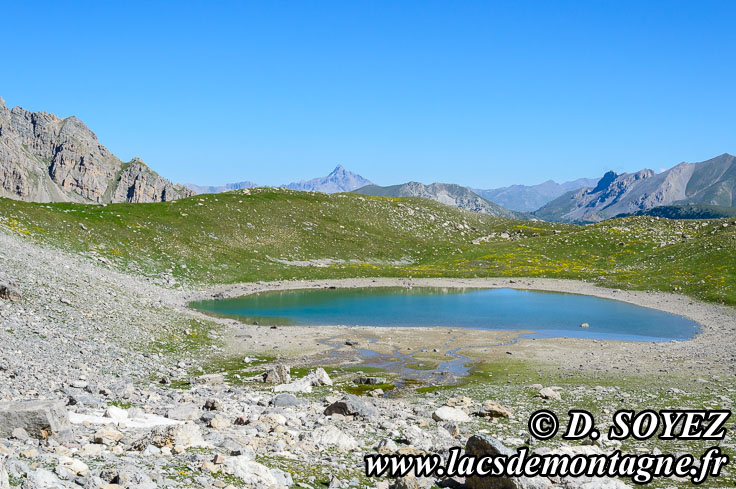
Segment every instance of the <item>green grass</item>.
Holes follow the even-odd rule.
[[[736,227],[728,220],[667,220],[650,217],[628,217],[585,226],[512,220],[468,212],[419,198],[385,198],[346,194],[330,195],[274,189],[253,189],[152,204],[117,204],[102,206],[75,204],[36,204],[0,199],[0,227],[35,241],[107,261],[121,270],[194,286],[245,281],[387,276],[392,277],[501,277],[516,276],[585,279],[609,287],[670,291],[674,290],[708,301],[736,304]],[[497,236],[475,245],[472,241],[493,234]],[[500,233],[508,233],[513,239],[500,238]]]

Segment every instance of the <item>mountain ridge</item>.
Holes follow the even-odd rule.
[[[202,186],[190,183],[182,184],[197,195],[201,194],[220,193],[235,190],[239,190],[256,187],[259,185],[250,181],[243,181],[241,182],[230,183],[218,186]]]
[[[628,215],[662,206],[702,204],[724,207],[736,207],[736,158],[726,152],[711,159],[695,163],[683,162],[658,174],[650,169],[644,169],[637,172],[620,174],[610,171],[605,174],[594,188],[589,187],[565,193],[534,212],[534,215],[542,219],[578,222],[596,222],[622,215]]]
[[[594,185],[598,179],[580,178],[575,180],[559,183],[551,179],[536,185],[526,185],[518,184],[490,189],[482,189],[470,188],[473,192],[490,201],[509,209],[524,212],[533,212],[552,200],[569,191]]]
[[[355,190],[352,192],[366,195],[398,197],[422,197],[462,209],[496,216],[520,219],[530,219],[529,215],[524,213],[507,209],[476,194],[466,187],[455,184],[450,184],[437,182],[427,185],[414,181],[403,184],[388,186],[368,185]]]
[[[124,163],[97,140],[97,136],[81,120],[74,116],[63,118],[42,111],[31,112],[19,106],[9,109],[0,97],[0,196],[18,200],[42,202],[73,202],[88,203],[133,202],[137,203],[175,200],[193,194],[189,190],[165,179],[152,170],[138,157]]]

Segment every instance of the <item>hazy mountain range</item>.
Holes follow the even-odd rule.
[[[241,181],[243,182],[231,183],[219,186],[202,186],[189,183],[183,185],[196,194],[218,193],[248,188],[257,187],[256,183],[248,181]]]
[[[725,154],[699,163],[688,163],[684,162],[658,174],[648,168],[634,173],[617,174],[611,171],[605,174],[595,186],[568,192],[535,211],[533,215],[546,220],[555,220],[579,222],[595,222],[621,215],[632,214],[663,206],[673,206],[692,204],[702,204],[724,207],[734,207],[736,203],[736,159],[731,154]]]
[[[598,179],[581,178],[576,180],[562,183],[558,183],[552,180],[536,185],[515,185],[492,189],[471,189],[477,194],[484,198],[509,209],[525,212],[531,212],[541,207],[552,200],[569,191],[585,187],[594,186]]]
[[[328,193],[349,192],[372,183],[367,179],[357,174],[347,170],[341,165],[338,164],[336,168],[326,176],[302,181],[289,183],[281,186],[289,189],[303,191],[314,191]],[[208,193],[217,193],[246,188],[255,187],[259,185],[250,181],[226,184],[221,186],[203,186],[192,184],[185,184],[186,187],[197,194]]]
[[[422,197],[437,201],[441,203],[463,209],[497,216],[522,219],[530,219],[530,214],[510,210],[483,198],[467,188],[456,184],[434,183],[428,186],[418,182],[409,182],[401,185],[387,186],[368,185],[353,191],[361,194],[377,196],[406,197]]]

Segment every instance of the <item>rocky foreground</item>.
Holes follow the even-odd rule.
[[[18,486],[29,488],[282,487],[321,488],[377,487],[418,488],[440,487],[620,488],[628,485],[614,480],[557,480],[369,479],[364,476],[363,456],[368,453],[446,453],[451,447],[471,445],[476,453],[502,443],[514,448],[529,443],[525,421],[531,412],[544,406],[563,412],[569,403],[595,402],[608,412],[620,405],[643,406],[655,391],[630,386],[536,385],[522,378],[514,385],[467,391],[441,390],[386,398],[380,390],[366,390],[366,397],[346,394],[346,387],[384,383],[363,371],[327,372],[324,368],[291,369],[280,362],[241,358],[245,375],[237,382],[222,373],[210,373],[209,359],[221,353],[222,326],[176,307],[180,294],[155,281],[121,274],[102,263],[32,245],[11,235],[0,235],[0,489]],[[733,407],[733,391],[730,379],[702,378],[713,405]],[[606,440],[598,444],[531,446],[535,449],[582,453],[611,451],[619,446]],[[668,389],[670,403],[684,403],[700,392],[688,384],[687,391]],[[688,486],[687,481],[669,480],[657,487]],[[723,448],[734,448],[729,438]]]

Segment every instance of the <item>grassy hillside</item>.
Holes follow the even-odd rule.
[[[727,207],[704,204],[694,204],[690,205],[662,206],[643,211],[639,211],[633,214],[637,216],[652,216],[673,219],[715,219],[732,217],[736,217],[736,207]],[[620,218],[625,216],[616,216]]]
[[[118,204],[99,206],[68,204],[36,204],[0,199],[0,229],[24,235],[27,239],[82,253],[122,269],[159,278],[171,283],[206,284],[242,281],[368,276],[524,276],[586,279],[608,286],[639,289],[676,290],[707,300],[736,304],[736,227],[731,220],[699,221],[677,221],[643,217],[631,217],[585,226],[512,220],[463,211],[421,198],[386,198],[347,194],[334,195],[273,189],[251,189],[154,204]]]

